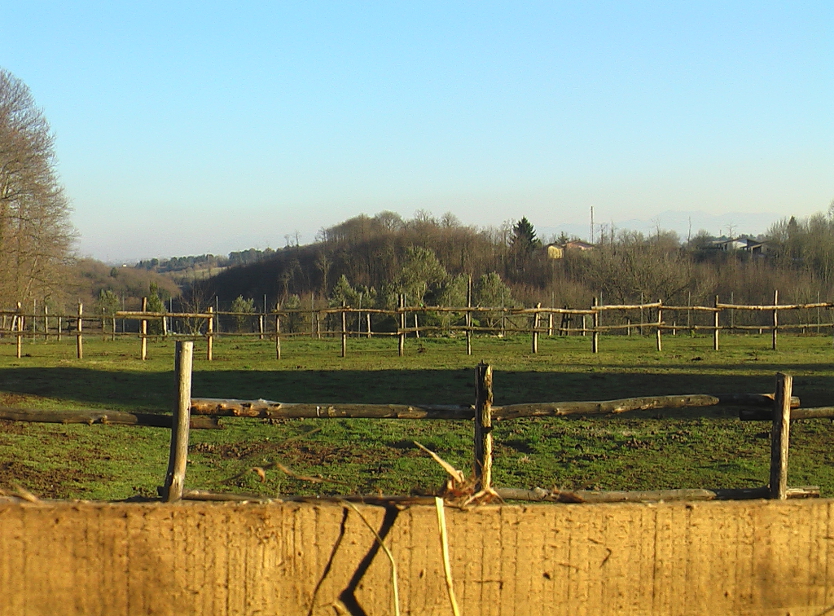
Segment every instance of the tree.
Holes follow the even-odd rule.
[[[510,239],[510,252],[515,269],[517,273],[523,276],[528,267],[529,263],[534,252],[541,247],[541,241],[536,237],[536,233],[533,226],[525,216],[512,227],[512,235]]]
[[[115,321],[113,319],[120,306],[120,301],[112,289],[101,289],[96,302],[96,312],[102,319],[102,327],[105,332],[108,325],[114,330]],[[111,332],[115,334],[115,330]]]
[[[36,106],[28,87],[6,70],[0,68],[0,302],[25,301],[34,296],[49,296],[60,288],[62,267],[69,261],[74,233],[69,221],[69,204],[55,172],[54,138],[44,115]]]
[[[250,315],[254,314],[255,310],[254,303],[254,299],[245,299],[241,294],[231,303],[231,312],[236,313],[234,317],[236,326],[236,331],[239,332],[243,331],[245,326],[251,319]]]
[[[149,292],[147,306],[149,312],[163,313],[166,312],[164,300],[169,298],[162,298],[160,294],[168,295],[163,291],[161,292],[157,284],[153,282],[149,284]],[[149,321],[149,333],[155,335],[162,335],[164,331],[163,321],[154,319]]]
[[[447,272],[438,259],[434,251],[421,247],[410,247],[406,252],[404,262],[396,278],[395,283],[399,292],[406,294],[407,302],[411,305],[420,305],[424,304],[427,294],[431,291],[439,290],[440,286],[447,278]]]

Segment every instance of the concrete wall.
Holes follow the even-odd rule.
[[[455,592],[464,615],[736,614],[801,615],[834,614],[834,500],[774,502],[718,502],[693,504],[488,506],[466,511],[446,509]],[[309,614],[365,614],[393,614],[390,563],[357,513],[338,504],[226,505],[206,504],[159,505],[46,503],[0,506],[0,616],[156,614],[167,615]],[[436,513],[433,507],[411,507],[400,511],[364,506],[359,510],[386,539],[398,565],[400,602],[403,614],[452,614],[445,585]]]

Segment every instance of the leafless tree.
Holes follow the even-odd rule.
[[[62,269],[69,260],[74,234],[69,218],[70,207],[55,172],[54,137],[42,112],[36,105],[28,87],[6,70],[0,68],[0,303],[5,304],[38,296],[51,296],[59,290]]]

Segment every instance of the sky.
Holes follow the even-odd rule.
[[[0,65],[28,85],[55,133],[59,175],[72,204],[78,254],[110,262],[283,246],[289,242],[312,243],[317,232],[354,216],[392,210],[409,219],[420,209],[438,216],[450,211],[467,226],[497,226],[526,216],[541,233],[569,227],[588,230],[591,206],[598,225],[642,221],[662,227],[681,217],[742,232],[761,233],[777,218],[826,212],[834,196],[834,2],[823,1],[577,2],[321,2],[107,1],[47,2],[28,0],[3,7]]]

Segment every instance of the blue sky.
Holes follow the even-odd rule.
[[[777,217],[825,211],[834,196],[834,12],[833,2],[237,2],[44,2],[29,0],[4,7],[0,65],[28,84],[55,132],[60,175],[74,207],[73,220],[80,233],[79,253],[110,261],[284,246],[289,236],[312,242],[318,230],[358,214],[392,210],[408,218],[421,208],[440,216],[449,210],[465,223],[484,227],[527,216],[539,230],[587,225],[591,205],[597,221],[617,224],[634,218],[662,225],[670,212],[701,212],[705,216],[761,214],[760,233]]]

